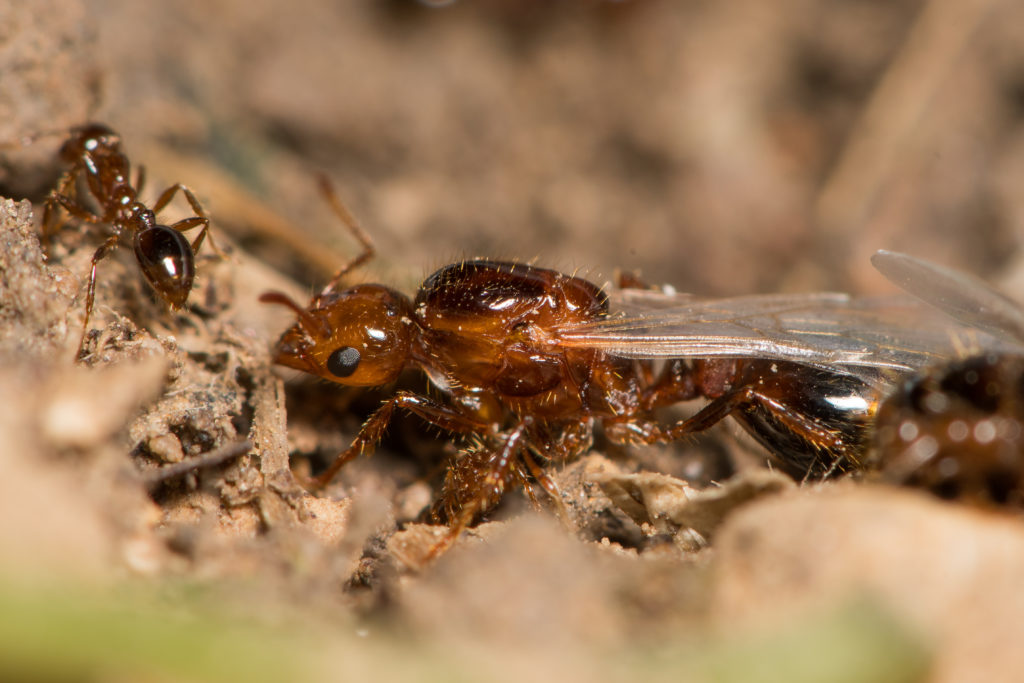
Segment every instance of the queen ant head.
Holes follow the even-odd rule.
[[[353,386],[379,386],[395,380],[409,359],[412,345],[412,308],[408,298],[393,290],[379,285],[362,284],[340,292],[328,292],[314,298],[307,310],[280,292],[267,292],[260,297],[261,302],[285,305],[298,313],[298,321],[280,338],[274,359],[276,363],[307,372],[341,384]]]

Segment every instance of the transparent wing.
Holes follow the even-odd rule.
[[[964,324],[975,327],[1001,339],[1024,344],[1024,311],[1020,304],[1003,295],[976,277],[902,253],[881,250],[872,256],[872,264],[892,282],[914,296],[946,313]]]
[[[873,383],[888,382],[893,375],[916,370],[938,361],[1007,345],[973,326],[962,324],[910,297],[854,298],[841,294],[762,295],[712,299],[642,290],[621,290],[611,294],[612,313],[608,318],[580,325],[560,327],[553,332],[562,347],[599,348],[613,354],[633,358],[705,358],[716,357],[761,358],[798,362],[853,374]]]

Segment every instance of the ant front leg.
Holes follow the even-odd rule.
[[[57,186],[49,194],[45,203],[41,229],[44,245],[48,247],[51,234],[59,229],[65,223],[64,219],[57,223],[55,219],[57,205],[61,203],[58,197],[64,197],[68,202],[72,201],[66,196],[73,186],[78,174],[77,169],[72,169],[63,174]]]
[[[216,244],[209,228],[210,222],[208,215],[192,191],[186,186],[180,183],[176,183],[164,190],[152,207],[152,211],[156,214],[166,207],[179,191],[183,193],[188,203],[196,215],[195,217],[182,220],[168,227],[183,232],[201,226],[201,231],[191,245],[193,252],[197,252],[208,235],[210,246],[221,259],[227,259],[226,255]]]
[[[65,176],[70,182],[63,182],[51,192],[45,203],[41,231],[44,245],[48,247],[52,234],[61,228],[67,221],[66,217],[58,221],[54,218],[57,214],[56,209],[58,205],[63,208],[66,214],[79,220],[92,224],[97,224],[105,221],[104,217],[97,215],[92,211],[80,204],[67,193],[77,174],[69,172]]]
[[[340,454],[326,471],[314,479],[314,487],[319,488],[326,486],[344,465],[366,451],[372,450],[381,439],[388,424],[392,418],[396,408],[402,408],[411,412],[433,425],[450,432],[461,433],[472,433],[487,429],[488,425],[473,419],[444,404],[408,391],[400,391],[384,403],[368,418],[351,444],[344,452]]]

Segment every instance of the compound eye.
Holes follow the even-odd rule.
[[[353,374],[357,369],[360,359],[360,353],[355,347],[340,347],[331,353],[327,360],[326,367],[332,374],[338,377],[347,377]]]

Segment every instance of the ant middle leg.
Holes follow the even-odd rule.
[[[650,411],[660,407],[694,399],[702,395],[702,388],[693,369],[686,361],[678,359],[667,360],[660,372],[655,376],[648,361],[641,361],[641,371],[645,381],[640,393],[640,406],[645,411]]]
[[[51,191],[45,202],[41,228],[41,235],[44,246],[48,247],[53,234],[60,230],[67,221],[67,216],[92,224],[106,222],[106,218],[97,214],[93,211],[79,203],[76,197],[71,196],[78,174],[77,170],[65,173],[57,187]],[[65,216],[59,216],[58,207],[62,208]]]

